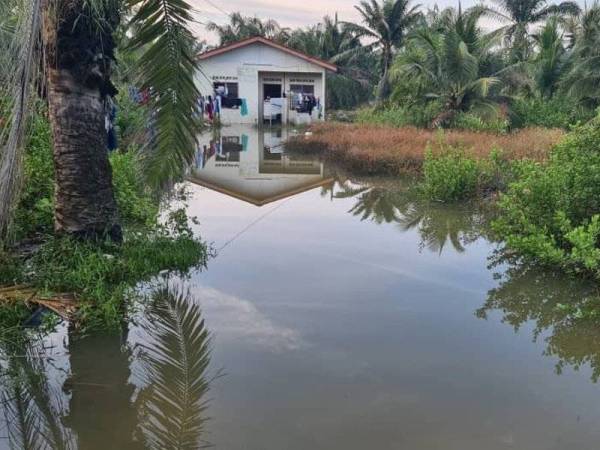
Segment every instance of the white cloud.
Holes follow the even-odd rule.
[[[260,311],[251,301],[227,294],[212,288],[200,286],[193,289],[194,297],[198,299],[206,319],[208,328],[215,334],[215,339],[232,340],[242,340],[275,352],[299,349],[305,345],[299,333],[295,330],[284,326],[278,325]]]

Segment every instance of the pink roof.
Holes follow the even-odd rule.
[[[337,66],[321,59],[317,58],[275,42],[269,39],[258,36],[242,40],[216,48],[200,54],[197,56],[201,60],[205,60],[218,55],[256,43],[260,43],[266,45],[302,59],[323,68],[335,72],[339,71],[338,70]]]

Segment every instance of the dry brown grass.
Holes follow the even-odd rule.
[[[511,159],[531,159],[539,161],[545,160],[552,146],[558,142],[564,134],[562,130],[535,128],[525,129],[511,134],[503,135],[456,130],[434,131],[409,127],[398,128],[374,125],[329,123],[312,126],[312,135],[297,137],[288,143],[289,149],[309,153],[321,154],[326,158],[345,165],[350,169],[365,173],[382,173],[391,174],[409,171],[420,171],[422,166],[426,149],[430,148],[434,153],[443,151],[449,147],[460,147],[467,154],[477,158],[487,158],[492,150],[500,149],[504,158]]]

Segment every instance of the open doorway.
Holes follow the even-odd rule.
[[[282,85],[280,84],[263,84],[263,100],[269,99],[272,98],[281,98],[282,96]]]
[[[263,86],[263,121],[269,121],[269,123],[282,123],[283,121],[284,100],[283,99],[282,84],[264,83]]]

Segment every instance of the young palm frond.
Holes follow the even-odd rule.
[[[149,447],[155,449],[197,449],[204,426],[206,405],[205,396],[209,388],[206,372],[210,359],[210,339],[199,307],[190,296],[165,287],[154,293],[151,304],[145,314],[140,325],[147,335],[148,340],[141,348],[142,367],[141,376],[148,386],[140,393],[141,408],[145,413],[141,428]]]
[[[183,167],[190,162],[194,154],[197,135],[202,127],[196,99],[200,95],[194,80],[195,73],[199,69],[194,52],[194,38],[187,25],[192,21],[192,6],[184,0],[129,0],[129,6],[136,11],[129,25],[136,28],[130,43],[130,49],[140,51],[139,67],[140,85],[142,89],[148,89],[151,93],[150,103],[152,122],[150,144],[143,149],[142,158],[149,180],[157,184],[161,184],[180,174]]]

